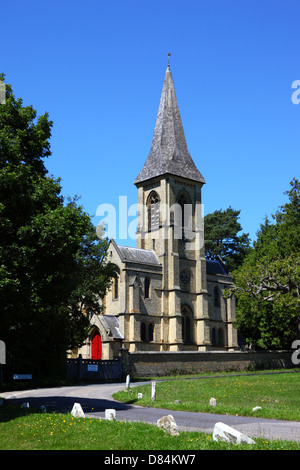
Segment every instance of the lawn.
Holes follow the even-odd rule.
[[[236,445],[223,442],[214,442],[211,434],[192,432],[180,432],[179,436],[170,436],[155,426],[143,423],[131,423],[123,421],[112,422],[93,418],[75,418],[68,414],[48,414],[14,407],[4,404],[0,409],[0,450],[99,450],[130,451],[142,450],[147,451],[163,450],[174,451],[185,451],[185,455],[190,451],[207,450],[300,450],[300,442],[272,441],[264,439],[255,439],[257,445]]]
[[[180,432],[179,436],[170,436],[155,426],[144,423],[132,423],[124,421],[113,422],[94,418],[75,418],[70,414],[43,413],[39,410],[10,406],[6,400],[0,408],[0,450],[72,450],[159,451],[231,450],[300,450],[300,442],[293,442],[255,438],[256,445],[237,445],[213,441],[211,433]],[[182,410],[261,417],[300,421],[299,373],[266,374],[236,376],[228,374],[219,377],[175,379],[156,383],[156,400],[151,402],[151,383],[144,386],[133,387],[130,391],[122,391],[114,395],[120,401],[135,403],[146,406],[160,407],[172,410]],[[213,407],[208,404],[211,397],[217,399],[217,406]],[[256,406],[263,408],[255,413],[251,411]],[[143,393],[143,398],[138,400],[138,393]],[[175,404],[175,400],[181,402]]]
[[[156,397],[154,402],[151,401],[151,384],[132,388],[130,392],[125,390],[115,394],[114,398],[120,401],[134,403],[145,406],[149,406],[175,410],[224,414],[230,414],[244,416],[252,416],[285,420],[300,421],[300,373],[295,372],[282,374],[264,374],[235,376],[230,374],[219,377],[212,377],[196,379],[180,379],[156,382]],[[216,399],[217,407],[210,406],[209,402],[212,397]],[[252,413],[253,408],[258,406],[262,409]],[[142,393],[144,398],[138,399],[138,393]]]

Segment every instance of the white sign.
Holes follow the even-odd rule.
[[[14,380],[23,380],[32,379],[32,374],[14,374],[13,377]]]
[[[86,370],[93,372],[98,372],[98,365],[96,364],[88,364],[88,369]]]

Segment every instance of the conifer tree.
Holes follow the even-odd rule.
[[[290,190],[285,193],[288,198],[288,202],[279,208],[276,214],[272,215],[273,222],[267,218],[260,228],[257,234],[257,239],[251,252],[246,258],[242,266],[234,272],[235,292],[238,301],[237,318],[236,325],[248,342],[256,347],[266,349],[290,349],[293,341],[299,337],[300,301],[300,183],[295,177],[290,184]]]

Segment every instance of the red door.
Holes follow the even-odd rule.
[[[97,330],[93,335],[92,339],[91,358],[96,360],[101,359],[102,355],[102,343],[100,334]]]

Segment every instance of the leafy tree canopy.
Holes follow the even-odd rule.
[[[58,375],[60,364],[64,365],[67,350],[81,345],[86,337],[89,311],[99,313],[101,309],[99,301],[109,285],[113,270],[111,265],[105,262],[108,239],[98,238],[90,218],[76,200],[65,201],[61,193],[60,180],[48,176],[43,160],[51,155],[49,142],[52,124],[47,114],[37,118],[35,110],[30,106],[24,107],[21,99],[16,99],[10,86],[6,84],[6,99],[4,104],[0,104],[0,302],[1,306],[0,323],[0,337],[6,344],[9,369],[13,372],[31,372],[35,374]]]

